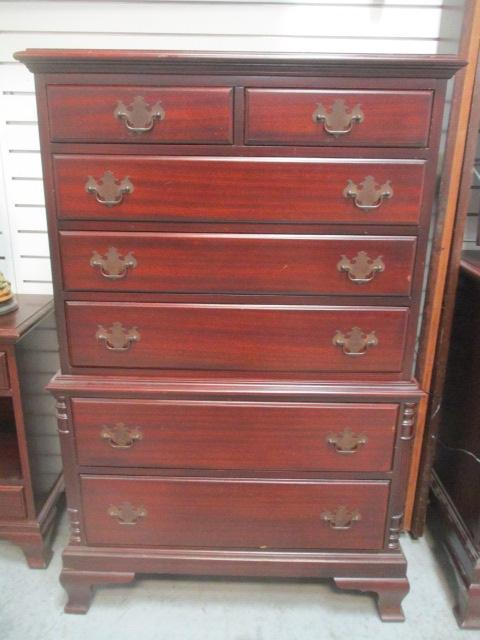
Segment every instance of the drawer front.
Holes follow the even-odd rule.
[[[5,352],[0,352],[0,389],[8,389],[10,385],[7,364],[7,356]]]
[[[49,85],[48,92],[50,137],[54,141],[117,142],[152,143],[221,143],[228,144],[232,142],[233,92],[231,88],[214,88],[198,87],[194,88],[172,87],[157,88],[137,86],[79,86]]]
[[[405,308],[367,308],[335,307],[141,303],[105,303],[67,302],[66,306],[67,328],[71,365],[76,366],[134,368],[318,372],[324,371],[353,372],[400,372],[403,364],[407,324],[409,313]]]
[[[72,407],[79,465],[205,469],[317,471],[387,471],[391,469],[398,410],[397,404],[316,404],[180,401],[84,399],[72,399]]]
[[[267,89],[247,89],[246,94],[247,103],[246,140],[247,144],[286,144],[344,146],[392,146],[423,147],[428,145],[432,100],[432,92],[425,91],[334,91]]]
[[[363,482],[229,479],[217,478],[142,478],[138,477],[110,478],[82,476],[81,481],[87,543],[92,544],[128,544],[153,546],[276,549],[379,549],[383,547],[389,483],[382,481]],[[338,508],[343,505],[353,520],[345,524],[346,528],[332,528],[342,520]]]
[[[26,518],[26,508],[24,498],[24,491],[22,486],[13,486],[4,485],[0,487],[0,520],[18,520]]]
[[[57,213],[60,218],[81,219],[254,222],[388,224],[414,224],[418,222],[421,206],[425,165],[423,161],[360,161],[304,159],[186,158],[91,156],[55,156],[55,169]],[[373,177],[374,186],[365,182],[367,177]],[[345,189],[356,197],[346,195]]]
[[[410,294],[416,243],[415,237],[361,237],[236,234],[60,232],[60,240],[64,287],[68,290],[170,292],[189,293],[292,294],[405,295]]]

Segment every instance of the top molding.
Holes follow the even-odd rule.
[[[55,49],[28,49],[14,54],[14,58],[23,63],[34,73],[93,73],[206,74],[243,75],[282,75],[368,77],[450,78],[467,63],[458,57],[451,55],[356,55],[334,54],[330,55],[286,53],[268,53],[131,50]]]

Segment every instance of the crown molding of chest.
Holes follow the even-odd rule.
[[[465,61],[454,55],[357,55],[335,54],[329,55],[303,54],[185,51],[70,49],[27,49],[14,54],[14,58],[24,64],[34,73],[118,73],[229,74],[332,76],[379,77],[451,78],[460,68],[466,65]]]

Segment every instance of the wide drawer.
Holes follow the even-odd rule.
[[[423,147],[428,145],[432,102],[432,91],[333,91],[278,89],[246,89],[246,143],[251,144],[285,144],[347,146],[394,146]]]
[[[154,292],[265,294],[272,293],[283,294],[410,295],[416,241],[414,237],[315,236],[299,235],[92,232],[60,232],[60,242],[64,289],[71,290]]]
[[[114,545],[235,548],[275,549],[378,549],[383,548],[389,483],[385,481],[364,482],[232,479],[218,478],[162,478],[80,476],[87,544]]]
[[[24,490],[22,486],[14,485],[4,485],[0,487],[0,520],[20,520],[26,518],[26,509],[24,497]]]
[[[403,366],[406,334],[409,311],[404,308],[371,308],[257,305],[144,303],[110,303],[66,302],[66,315],[70,361],[73,366],[133,368],[318,372],[324,371],[355,372],[400,372]]]
[[[0,352],[0,389],[8,389],[10,385],[9,384],[9,378],[7,364],[7,356],[5,352]]]
[[[112,156],[91,156],[61,155],[54,158],[57,208],[59,218],[84,219],[252,222],[390,224],[415,224],[419,219],[423,189],[425,163],[421,161],[360,161],[311,159],[219,158]]]
[[[48,85],[49,122],[50,138],[55,141],[162,143],[232,143],[233,101],[233,91],[231,87],[210,88],[120,86],[82,86]]]
[[[313,404],[151,400],[74,398],[72,407],[78,463],[82,465],[120,467],[140,467],[242,470],[260,470],[381,472],[390,470],[398,413],[398,404]]]

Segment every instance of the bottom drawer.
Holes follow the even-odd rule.
[[[18,520],[26,518],[26,511],[24,497],[24,491],[22,486],[14,485],[10,486],[0,486],[0,520]]]
[[[379,549],[383,547],[389,485],[388,481],[334,481],[163,477],[159,478],[82,476],[81,481],[87,542],[91,544],[116,545],[275,549]]]

